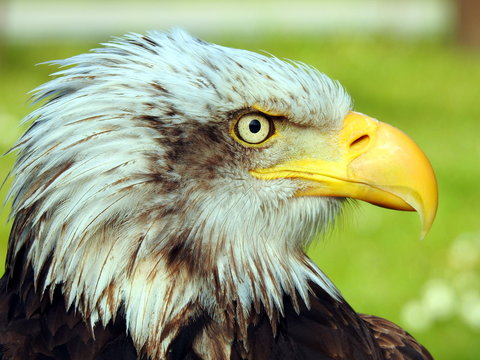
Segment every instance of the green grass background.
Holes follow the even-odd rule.
[[[352,95],[356,109],[400,128],[410,135],[424,150],[430,159],[438,177],[440,202],[437,218],[431,231],[424,241],[419,241],[420,225],[417,214],[396,212],[362,204],[347,208],[334,230],[309,250],[310,255],[330,277],[357,311],[376,314],[406,326],[400,315],[404,304],[419,296],[425,283],[432,278],[448,278],[448,253],[453,241],[462,234],[470,232],[480,233],[479,209],[480,142],[478,138],[480,115],[480,54],[460,49],[443,39],[415,41],[364,36],[357,38],[277,35],[240,39],[228,36],[207,38],[207,40],[256,51],[263,49],[278,56],[300,60],[313,65],[342,83]],[[45,81],[54,69],[46,65],[33,66],[43,61],[71,56],[94,47],[96,42],[54,43],[40,42],[32,44],[3,43],[0,77],[0,151],[5,153],[23,130],[18,121],[32,109],[28,107],[28,91]],[[422,330],[412,330],[413,334],[430,349],[436,359],[471,360],[480,359],[480,329],[469,327],[457,316],[451,315]],[[0,272],[2,274],[9,230],[7,219],[9,208],[8,203],[0,215]],[[14,160],[14,153],[0,158],[0,178],[6,176]],[[5,198],[10,182],[8,180],[0,193],[1,199]],[[480,291],[480,283],[473,282],[471,288]]]

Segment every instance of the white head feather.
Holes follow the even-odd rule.
[[[15,219],[11,246],[15,254],[25,247],[41,291],[61,286],[69,305],[74,305],[93,326],[99,321],[104,324],[112,320],[123,304],[128,328],[138,349],[144,346],[155,348],[150,355],[161,357],[174,334],[163,334],[166,325],[174,321],[185,321],[203,308],[220,321],[232,311],[239,320],[246,319],[254,308],[264,307],[272,318],[282,311],[284,293],[307,301],[310,281],[316,282],[334,297],[339,297],[337,290],[302,252],[316,231],[324,229],[340,207],[338,200],[326,198],[293,198],[298,186],[294,180],[261,181],[250,176],[247,169],[275,163],[288,149],[264,150],[260,156],[239,147],[228,135],[232,114],[255,105],[284,115],[292,122],[326,129],[337,127],[351,106],[349,97],[336,81],[303,64],[288,62],[246,51],[213,45],[177,30],[169,33],[130,34],[89,53],[54,62],[62,67],[55,78],[37,89],[37,100],[48,100],[25,120],[34,122],[15,147],[20,153],[13,172],[15,179],[10,195],[14,199],[12,214]]]

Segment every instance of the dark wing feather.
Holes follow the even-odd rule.
[[[138,358],[133,342],[126,332],[124,320],[119,317],[115,324],[111,323],[105,328],[97,325],[94,330],[95,340],[92,332],[79,315],[73,310],[67,311],[63,296],[59,291],[55,291],[52,301],[46,295],[42,300],[34,290],[32,270],[21,283],[14,278],[10,278],[6,274],[0,281],[0,360],[38,360],[42,359],[97,360],[117,359],[122,360],[133,360]]]
[[[369,326],[374,336],[379,347],[382,349],[383,355],[386,360],[434,360],[430,353],[407,332],[393,323],[385,319],[369,315],[360,314],[360,316]]]
[[[289,298],[285,298],[285,315],[280,321],[276,335],[272,330],[270,323],[265,313],[259,315],[258,321],[249,328],[248,352],[243,351],[240,343],[234,343],[232,350],[232,360],[238,360],[247,354],[248,359],[257,360],[273,359],[288,360],[416,360],[433,360],[427,350],[422,346],[410,335],[394,324],[386,320],[376,317],[358,314],[344,301],[337,301],[328,295],[322,288],[312,285],[313,293],[310,299],[310,308],[302,306],[297,315]]]
[[[295,359],[314,360],[379,360],[383,358],[367,325],[351,308],[347,303],[335,300],[322,289],[312,284],[313,294],[310,299],[310,309],[303,305],[297,314],[289,297],[285,297],[285,315],[280,320],[277,332],[274,336],[269,320],[265,314],[260,314],[257,323],[249,327],[248,358],[257,360],[270,359],[278,359],[291,360]],[[232,359],[241,359],[241,344],[234,344],[232,351]]]

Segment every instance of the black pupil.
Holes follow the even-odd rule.
[[[261,124],[259,120],[255,119],[251,121],[250,120],[249,126],[249,130],[253,133],[258,133],[261,129]]]

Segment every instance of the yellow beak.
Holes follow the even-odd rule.
[[[359,113],[350,112],[344,120],[342,129],[336,138],[337,139],[335,160],[327,160],[314,150],[298,159],[292,159],[270,168],[251,170],[251,174],[260,179],[296,178],[302,180],[302,187],[297,191],[296,196],[324,196],[349,197],[366,201],[373,204],[393,209],[411,211],[415,210],[419,213],[422,223],[422,238],[426,235],[432,224],[436,214],[438,200],[437,185],[433,170],[426,156],[410,138],[398,129]]]

